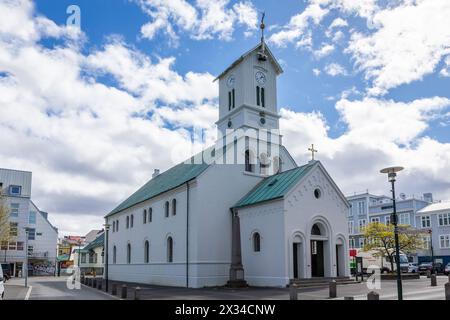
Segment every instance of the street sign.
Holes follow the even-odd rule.
[[[357,254],[357,250],[355,249],[350,249],[350,257],[355,257]]]

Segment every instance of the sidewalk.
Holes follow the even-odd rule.
[[[24,279],[20,278],[12,278],[6,282],[4,286],[5,288],[5,295],[4,299],[7,300],[24,300],[27,296],[27,294],[31,289],[24,286]]]

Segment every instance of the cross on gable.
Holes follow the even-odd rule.
[[[319,150],[314,149],[314,144],[312,144],[310,148],[307,149],[311,152],[312,156],[312,160],[315,160],[315,153],[319,152],[317,151]]]

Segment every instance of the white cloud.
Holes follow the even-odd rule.
[[[338,17],[330,24],[329,29],[344,27],[347,27],[348,25],[347,21],[339,17]]]
[[[445,64],[445,65],[441,70],[439,74],[444,77],[450,77],[450,56],[447,56],[444,62]]]
[[[229,0],[219,0],[215,1],[203,0],[196,1],[195,5],[191,4],[185,0],[136,0],[142,9],[152,20],[141,27],[141,33],[144,38],[153,39],[161,30],[174,42],[178,41],[179,33],[188,33],[192,39],[200,40],[217,38],[224,40],[230,40],[237,25],[247,27],[245,32],[248,37],[257,27],[258,18],[256,9],[250,1],[239,2],[230,7]]]
[[[318,76],[322,73],[321,72],[318,68],[313,68],[313,70],[312,70],[315,76]]]
[[[337,63],[330,63],[325,66],[324,71],[327,74],[333,77],[338,76],[343,76],[347,75],[347,72],[344,67]]]
[[[323,46],[319,49],[313,52],[313,54],[316,59],[320,59],[329,55],[333,52],[335,48],[333,45],[329,44],[323,44]]]

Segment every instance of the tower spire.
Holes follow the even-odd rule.
[[[265,25],[264,21],[265,17],[265,12],[262,12],[261,25],[260,23],[261,35],[261,51],[257,54],[259,55],[258,59],[262,61],[264,61],[268,58],[267,57],[265,53],[265,46],[264,35]]]

